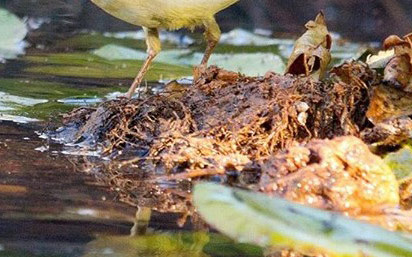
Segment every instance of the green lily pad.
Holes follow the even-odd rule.
[[[0,9],[0,60],[5,59],[10,59],[15,58],[19,55],[24,53],[24,49],[26,45],[24,39],[28,31],[26,26],[23,21],[13,14],[4,9]]]
[[[55,46],[53,47],[59,50],[62,49],[70,49],[78,51],[84,51],[88,50],[97,49],[104,46],[109,44],[113,44],[131,48],[138,49],[145,51],[147,47],[144,40],[139,40],[131,38],[119,38],[112,36],[106,36],[102,34],[97,32],[91,33],[84,33],[73,36],[73,37],[56,42]],[[167,42],[162,42],[162,49],[166,49],[175,48],[176,46]]]
[[[134,78],[144,62],[137,60],[107,60],[98,56],[88,53],[70,53],[43,55],[27,56],[23,59],[32,65],[24,70],[27,72],[32,73],[69,77],[94,78]],[[170,65],[158,63],[154,63],[144,78],[148,81],[157,81],[160,79],[175,79],[191,75],[192,73],[192,69],[188,67],[174,65]]]
[[[128,38],[122,39],[111,37],[107,37],[99,33],[94,33],[92,34],[79,34],[67,39],[56,42],[53,48],[62,49],[71,49],[79,51],[85,51],[102,47],[108,44],[114,44],[132,48],[141,49],[146,49],[146,43],[142,40],[137,40]]]
[[[396,152],[392,153],[389,153],[389,154],[385,156],[384,160],[389,167],[391,168],[399,182],[402,183],[412,179],[412,147],[408,145],[405,145],[405,146]]]
[[[350,256],[391,257],[412,256],[412,240],[399,233],[391,232],[379,227],[353,220],[338,214],[308,207],[277,198],[271,198],[265,195],[231,188],[209,183],[203,183],[195,186],[194,193],[194,203],[197,210],[208,223],[230,237],[244,243],[253,243],[263,247],[267,247],[276,249],[289,248],[310,255],[316,253],[326,253],[332,256]]]
[[[0,94],[1,98],[0,105],[0,111],[3,113],[39,119],[46,119],[49,117],[57,117],[57,114],[63,113],[72,110],[76,105],[68,105],[57,101],[69,97],[73,98],[75,97],[90,98],[101,97],[111,92],[119,90],[119,88],[114,86],[102,87],[91,86],[79,88],[72,85],[60,83],[55,83],[33,80],[11,79],[0,79]]]
[[[251,76],[256,76],[263,75],[268,71],[272,71],[280,73],[284,71],[285,66],[281,58],[277,55],[269,53],[261,53],[258,52],[254,53],[221,54],[217,53],[212,55],[209,61],[209,65],[216,65],[222,68],[233,71],[242,73]],[[158,63],[182,66],[195,66],[201,63],[203,57],[203,53],[195,52],[194,54],[191,50],[185,49],[177,49],[173,50],[167,50],[160,52],[154,63]],[[92,52],[96,55],[111,61],[118,60],[144,60],[147,55],[145,52],[132,49],[121,46],[112,45],[108,45],[94,51]]]

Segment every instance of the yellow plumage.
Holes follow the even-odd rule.
[[[203,59],[201,64],[206,65],[211,53],[219,40],[221,32],[218,25],[213,15],[240,0],[90,0],[94,3],[110,14],[122,20],[135,25],[142,26],[146,34],[146,41],[148,48],[148,57],[128,92],[128,97],[131,97],[137,87],[141,82],[152,61],[162,48],[158,36],[158,28],[161,28],[173,30],[183,28],[187,28],[192,29],[197,26],[203,26],[205,29],[205,35],[208,45]]]
[[[177,29],[203,25],[204,22],[212,19],[215,14],[238,1],[239,0],[92,0],[92,2],[103,9],[110,14],[120,19],[132,24],[149,28],[154,28]]]

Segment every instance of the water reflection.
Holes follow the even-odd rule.
[[[85,252],[81,257],[98,257],[102,256],[117,257],[173,257],[204,257],[208,256],[235,257],[258,257],[263,256],[263,250],[257,247],[245,244],[235,244],[230,240],[218,234],[211,234],[203,232],[195,232],[193,233],[182,232],[178,233],[162,233],[134,236],[101,237],[87,244]]]

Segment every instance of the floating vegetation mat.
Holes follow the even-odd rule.
[[[173,82],[168,84],[161,94],[142,96],[134,100],[120,99],[105,102],[94,108],[80,108],[64,116],[65,129],[58,132],[66,137],[66,142],[75,143],[90,147],[98,146],[109,161],[89,163],[91,171],[118,192],[120,200],[138,206],[145,206],[162,211],[185,213],[183,220],[193,213],[190,190],[193,181],[209,180],[262,192],[321,209],[335,211],[351,217],[377,224],[391,230],[411,231],[411,214],[408,210],[411,188],[408,174],[393,171],[381,157],[400,148],[410,138],[412,129],[410,92],[401,86],[409,83],[410,69],[396,70],[393,63],[399,60],[405,66],[410,65],[411,43],[407,38],[391,41],[391,47],[399,48],[385,65],[384,77],[362,61],[348,61],[327,71],[330,55],[331,39],[321,14],[307,25],[308,31],[298,40],[289,62],[286,76],[270,72],[260,77],[249,77],[213,66],[195,71],[193,84],[186,87]],[[391,167],[397,167],[396,156],[390,156]]]
[[[247,77],[215,67],[211,67],[202,73],[194,84],[188,87],[178,87],[170,84],[162,94],[131,100],[120,99],[106,102],[95,108],[80,108],[66,115],[64,121],[67,127],[75,127],[70,136],[71,141],[91,145],[99,142],[102,146],[104,155],[110,156],[114,159],[101,172],[113,185],[117,185],[128,193],[124,195],[126,201],[133,202],[132,193],[144,177],[160,180],[180,180],[210,177],[217,177],[244,186],[257,185],[262,173],[262,164],[270,160],[270,157],[297,143],[305,143],[314,138],[328,138],[351,135],[360,137],[363,131],[370,130],[364,137],[371,135],[373,126],[365,116],[369,103],[369,92],[377,81],[376,74],[361,62],[350,62],[334,69],[331,81],[319,82],[305,76],[280,75],[268,72],[265,77],[257,78]]]

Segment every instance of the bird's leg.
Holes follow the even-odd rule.
[[[219,41],[221,34],[221,32],[219,26],[215,20],[214,18],[204,24],[205,28],[205,33],[204,33],[207,43],[206,51],[205,52],[200,66],[204,66],[205,69],[206,67],[209,59],[214,49]]]
[[[161,43],[159,38],[159,34],[157,29],[152,29],[143,27],[146,37],[147,50],[148,56],[131,86],[130,87],[127,93],[126,97],[130,99],[133,95],[135,93],[136,89],[141,83],[152,62],[157,55],[161,50]]]

